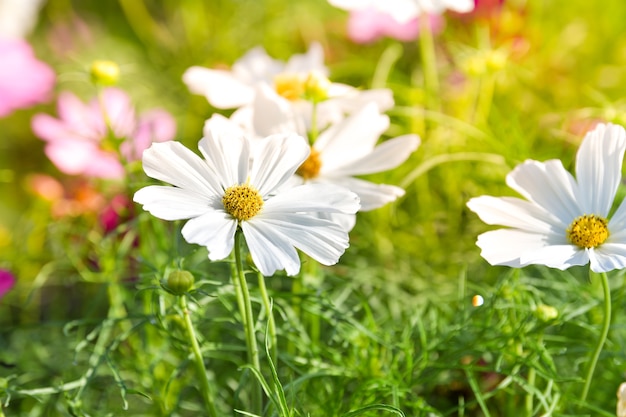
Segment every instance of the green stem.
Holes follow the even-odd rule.
[[[241,252],[241,239],[242,233],[239,229],[235,235],[235,255],[238,285],[239,290],[243,301],[244,313],[244,326],[246,338],[247,354],[249,363],[260,373],[261,371],[258,348],[256,340],[250,295],[244,273]],[[261,385],[254,383],[252,386],[252,413],[260,415],[262,411],[262,406]]]
[[[529,390],[526,395],[525,401],[526,415],[529,417],[533,417],[533,412],[534,392],[531,390]],[[535,387],[536,375],[536,369],[531,367],[528,372],[527,382],[531,387]]]
[[[611,299],[610,288],[607,274],[604,272],[600,274],[603,291],[604,301],[603,321],[600,336],[596,347],[591,356],[588,367],[584,386],[581,397],[581,402],[585,401],[587,397],[595,370],[597,362],[607,338],[610,326],[611,316]]]
[[[323,283],[323,275],[320,274],[319,264],[315,260],[308,256],[307,255],[306,261],[303,265],[304,275],[304,281],[307,282],[315,288],[320,288]],[[320,331],[321,327],[320,322],[320,314],[309,314],[309,321],[310,335],[313,346],[317,346],[320,339]]]
[[[437,67],[434,41],[429,16],[423,13],[420,17],[420,26],[419,43],[422,62],[426,97],[426,107],[431,110],[439,111],[440,109],[438,72]]]
[[[113,328],[117,320],[125,317],[126,313],[123,301],[123,295],[118,282],[112,282],[107,285],[107,293],[109,301],[109,308],[107,317],[102,323],[94,349],[89,359],[89,368],[82,379],[74,398],[75,401],[79,399],[87,385],[96,372],[106,353],[108,341],[112,334]]]
[[[271,355],[276,361],[278,357],[277,348],[277,338],[275,322],[272,310],[272,305],[271,300],[268,294],[265,282],[264,276],[259,271],[258,278],[259,288],[262,300],[267,317],[268,321],[268,330],[270,339]]]
[[[319,137],[319,132],[317,124],[318,124],[318,111],[317,107],[318,107],[316,102],[312,103],[311,127],[311,129],[309,133],[309,141],[310,145],[313,145],[317,139],[318,135]]]
[[[217,417],[218,415],[214,402],[211,388],[201,351],[194,329],[187,303],[187,299],[185,295],[179,296],[179,303],[183,316],[188,338],[194,357],[194,361],[200,384],[200,389],[206,408],[207,413],[211,417]]]

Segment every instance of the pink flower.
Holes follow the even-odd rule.
[[[143,151],[153,142],[161,142],[173,139],[175,132],[175,122],[171,115],[163,110],[156,109],[148,112],[137,118],[129,97],[124,91],[114,88],[104,89],[100,100],[94,99],[88,104],[83,103],[70,92],[60,93],[57,104],[59,119],[43,114],[36,115],[31,122],[34,133],[48,143],[45,148],[46,156],[65,174],[81,174],[89,177],[110,178],[114,179],[123,177],[124,171],[119,155],[115,148],[116,144],[122,141],[119,151],[126,161],[139,160]]]
[[[0,269],[0,299],[15,285],[15,278],[11,272],[5,269]]]
[[[119,194],[114,196],[101,212],[99,216],[100,223],[103,229],[105,234],[110,233],[126,220],[133,218],[134,213],[133,212],[134,205],[130,198],[123,194]]]
[[[416,17],[403,23],[398,22],[393,16],[389,14],[372,7],[368,8],[351,10],[347,26],[348,36],[353,42],[362,44],[373,42],[383,37],[388,37],[403,41],[409,41],[417,39],[420,30],[419,25],[419,18]],[[443,29],[444,19],[439,15],[429,15],[428,17],[431,29],[435,33],[439,33]]]
[[[48,100],[55,81],[55,74],[49,66],[36,58],[30,45],[25,41],[17,39],[0,39],[0,56],[2,64],[0,68],[0,117],[6,116],[18,109],[25,108]]]

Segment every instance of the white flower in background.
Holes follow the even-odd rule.
[[[30,33],[36,24],[39,11],[45,0],[0,0],[0,39],[23,39]]]
[[[204,160],[178,142],[155,143],[143,154],[143,167],[148,176],[171,184],[175,187],[154,185],[143,188],[135,193],[134,200],[155,216],[165,220],[189,219],[182,229],[183,237],[189,242],[206,246],[211,260],[225,259],[233,250],[235,230],[241,228],[255,266],[265,275],[270,275],[283,268],[290,276],[299,273],[300,262],[296,247],[324,265],[335,264],[348,246],[348,233],[333,222],[319,218],[319,213],[355,213],[359,208],[358,197],[340,186],[312,184],[279,190],[308,156],[310,151],[305,139],[293,134],[275,135],[258,142],[252,155],[250,141],[229,128],[221,129],[217,124],[208,130],[209,135],[198,143]]]
[[[313,101],[317,102],[317,127],[321,129],[344,118],[348,114],[368,102],[376,101],[382,113],[394,105],[391,89],[360,90],[345,84],[330,82],[327,78],[328,71],[324,64],[324,57],[321,45],[313,43],[306,54],[294,55],[285,63],[273,59],[260,47],[252,49],[234,64],[231,71],[212,69],[195,66],[188,69],[183,75],[183,80],[191,92],[205,96],[211,105],[219,109],[241,108],[241,112],[251,112],[250,107],[254,107],[260,90],[264,96],[271,96],[271,100],[279,102],[297,119],[301,128],[297,131],[301,133],[312,125]]]
[[[623,201],[609,220],[608,218],[621,178],[622,161],[626,147],[626,132],[622,126],[600,124],[585,136],[577,154],[576,163],[576,179],[564,168],[560,160],[551,160],[543,162],[528,160],[514,169],[507,177],[507,185],[525,197],[527,201],[519,198],[483,196],[471,199],[467,205],[487,224],[505,226],[509,228],[485,232],[478,237],[477,245],[482,249],[481,255],[491,264],[521,267],[532,264],[540,264],[564,270],[572,266],[589,264],[593,272],[603,272],[626,267],[626,205]]]
[[[418,16],[425,14],[441,14],[446,10],[450,10],[463,13],[473,10],[474,6],[474,0],[328,0],[331,5],[346,10],[360,10],[370,8],[390,15],[400,23],[405,23]]]
[[[328,71],[324,65],[324,57],[322,47],[317,43],[313,43],[306,54],[295,54],[285,63],[271,58],[263,48],[259,46],[251,50],[233,64],[231,71],[194,66],[185,71],[183,75],[183,81],[194,94],[205,95],[210,104],[217,108],[224,109],[237,108],[251,103],[254,97],[254,87],[260,83],[274,84],[276,77],[306,76],[310,72],[320,73],[326,75]]]
[[[420,141],[417,135],[409,134],[387,140],[376,146],[381,134],[386,131],[389,125],[389,116],[380,114],[375,104],[369,104],[339,123],[323,131],[312,146],[310,155],[296,173],[301,182],[341,185],[359,195],[362,211],[369,211],[380,207],[404,195],[405,191],[401,188],[392,185],[378,184],[354,177],[358,175],[374,174],[392,169],[404,162],[419,145]],[[354,226],[355,216],[332,216],[336,219],[343,217],[342,226],[348,230]]]

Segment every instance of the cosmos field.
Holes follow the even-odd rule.
[[[626,137],[626,3],[540,0],[361,0],[190,0],[0,1],[0,416],[339,416],[474,417],[626,416],[626,240],[626,193],[622,176]]]

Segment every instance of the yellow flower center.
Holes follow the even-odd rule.
[[[291,101],[295,101],[301,98],[305,92],[305,80],[300,74],[290,73],[284,73],[277,75],[274,79],[274,84],[276,92],[281,96]]]
[[[309,156],[296,171],[296,174],[300,176],[305,180],[309,180],[317,177],[321,168],[322,164],[319,152],[313,148],[312,148]]]
[[[261,194],[252,186],[246,183],[246,184],[235,185],[226,189],[222,201],[223,205],[226,211],[236,219],[239,221],[248,220],[255,216],[262,208],[264,203]]]
[[[313,71],[306,75],[295,73],[283,73],[275,76],[274,81],[275,91],[281,96],[291,101],[303,99],[316,103],[326,100],[328,97],[328,93],[331,83],[325,76],[317,72]]]
[[[608,225],[608,221],[601,217],[594,215],[584,215],[576,218],[567,229],[567,236],[570,242],[582,248],[594,248],[605,242],[609,235]]]

